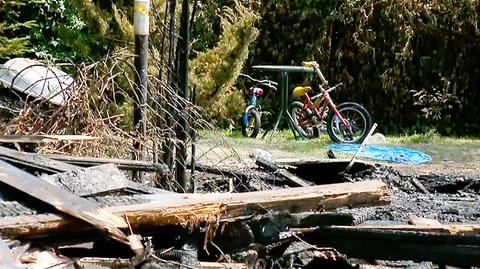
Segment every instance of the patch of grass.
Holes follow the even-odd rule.
[[[327,158],[327,146],[333,143],[330,139],[327,134],[321,134],[319,138],[308,140],[296,140],[291,130],[287,129],[277,131],[273,139],[270,139],[270,132],[262,140],[263,133],[260,133],[258,138],[255,139],[242,136],[240,131],[234,132],[220,132],[223,134],[228,134],[227,139],[233,147],[238,151],[241,156],[247,157],[253,153],[255,148],[263,149],[272,153],[274,159],[287,158],[314,159]],[[434,163],[450,162],[461,163],[480,163],[480,138],[447,137],[439,135],[434,129],[430,131],[422,134],[406,135],[395,135],[387,137],[387,145],[408,147],[414,149],[419,150],[428,154],[432,157]],[[336,158],[351,158],[351,154],[335,152]],[[210,139],[215,135],[210,134]]]
[[[393,143],[398,143],[407,145],[411,144],[426,143],[434,142],[440,138],[440,136],[435,129],[432,129],[424,133],[419,134],[407,135],[394,136],[387,138]]]
[[[242,138],[243,136],[241,130],[241,129],[236,128],[238,129],[231,129],[219,130],[219,131],[223,136],[231,138]],[[295,138],[291,130],[287,129],[282,129],[284,130],[277,130],[274,135],[275,139],[279,139],[286,140],[293,139]],[[258,135],[256,139],[261,139],[265,134],[265,138],[270,138],[271,134],[271,131],[267,132],[265,130],[261,130]]]
[[[202,131],[200,140],[212,139],[216,135],[221,134],[226,137],[226,138],[233,148],[235,148],[240,155],[246,157],[253,154],[255,148],[266,150],[272,153],[273,158],[327,158],[326,152],[327,152],[326,146],[331,143],[331,141],[326,133],[325,134],[321,134],[319,138],[307,140],[295,139],[293,132],[289,129],[277,130],[272,139],[269,131],[263,139],[264,132],[260,132],[257,138],[243,137],[240,131],[231,131],[225,130],[217,132],[211,131]]]
[[[391,136],[387,137],[387,140],[389,144],[413,148],[424,152],[428,154],[432,157],[434,163],[444,162],[467,163],[473,163],[477,162],[480,163],[480,138],[456,137],[448,137],[439,135],[434,129],[423,134]]]

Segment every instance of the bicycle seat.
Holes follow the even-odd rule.
[[[301,97],[306,93],[311,91],[313,89],[309,86],[299,86],[295,87],[293,91],[293,95],[296,97]]]

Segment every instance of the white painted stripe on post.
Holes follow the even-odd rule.
[[[135,0],[134,5],[134,34],[137,35],[149,35],[149,16],[150,4],[150,0]]]

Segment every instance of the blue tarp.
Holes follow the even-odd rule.
[[[417,164],[428,163],[432,161],[431,157],[423,152],[408,148],[402,147],[385,146],[373,145],[366,145],[363,149],[358,156],[360,156],[383,161],[399,163],[406,164]],[[328,146],[328,150],[337,151],[354,154],[358,149],[360,145],[358,144],[333,144]]]

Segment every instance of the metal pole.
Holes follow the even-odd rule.
[[[377,126],[377,123],[374,123],[369,132],[362,143],[361,144],[358,149],[352,157],[349,163],[343,173],[345,174],[346,173],[350,170],[354,163],[355,159],[359,153],[363,150],[364,146],[367,144],[368,140],[375,130]]]
[[[147,122],[147,102],[148,80],[147,76],[148,70],[148,49],[149,27],[149,18],[150,0],[135,0],[134,5],[134,23],[135,45],[135,57],[134,64],[136,71],[136,89],[135,93],[136,99],[134,103],[134,125],[137,137],[137,139],[134,143],[134,159],[139,160],[144,160],[145,156],[145,148],[144,141],[146,136]],[[134,177],[141,182],[143,178],[143,173],[134,174]]]
[[[164,101],[163,107],[166,112],[165,119],[165,125],[172,128],[169,128],[163,147],[164,154],[163,157],[163,161],[169,168],[171,172],[166,175],[163,181],[165,182],[164,186],[170,190],[176,189],[173,185],[175,162],[174,158],[175,154],[175,131],[172,130],[175,125],[176,108],[171,101],[171,98],[175,98],[176,90],[176,71],[175,55],[177,40],[177,36],[175,24],[176,20],[176,7],[177,3],[176,0],[168,0],[168,7],[169,25],[167,30],[169,34],[167,68],[167,81],[169,87],[165,87],[164,90],[165,97],[171,97]]]
[[[195,160],[196,150],[196,120],[196,115],[193,110],[190,114],[190,118],[191,122],[190,124],[191,128],[190,127],[191,143],[191,162],[190,160],[191,166],[191,174],[190,183],[192,187],[192,192],[196,194],[198,185],[196,181],[195,172],[195,166],[196,158]],[[194,85],[193,89],[191,101],[194,107],[196,104],[196,88]],[[194,109],[193,107],[192,110]]]
[[[286,71],[282,71],[284,72],[281,72],[281,106],[280,113],[274,126],[271,134],[270,137],[271,141],[273,139],[279,125],[284,115],[284,114],[288,109],[288,104],[287,106],[288,100],[288,74]]]
[[[189,43],[189,0],[183,0],[182,5],[181,24],[180,28],[179,49],[179,66],[178,71],[179,95],[185,99],[183,100],[189,100],[188,73]],[[186,144],[187,140],[187,127],[188,129],[187,113],[180,113],[179,124],[177,131],[177,137],[179,141],[177,150],[176,163],[176,167],[177,171],[176,176],[177,183],[187,192],[186,164],[187,154]],[[179,108],[179,111],[185,111],[185,108]]]

